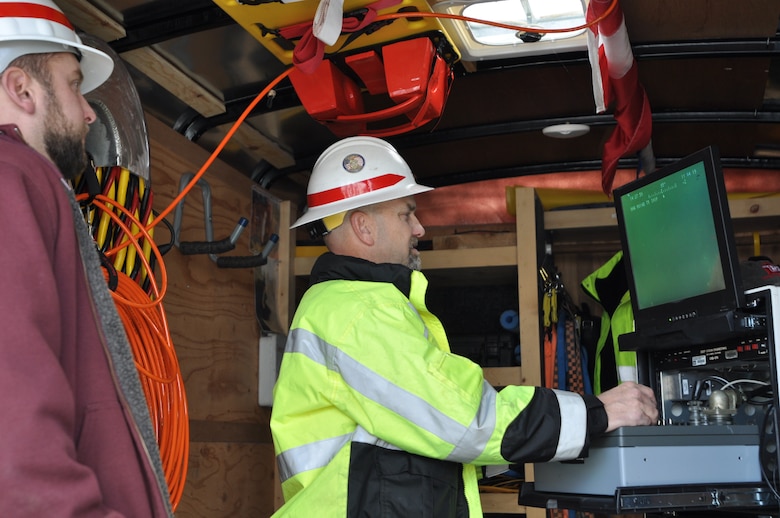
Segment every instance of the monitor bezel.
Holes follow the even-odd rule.
[[[635,324],[635,332],[650,336],[678,332],[703,321],[705,326],[708,319],[736,313],[745,304],[735,239],[725,183],[717,147],[708,146],[673,163],[615,189],[613,193],[620,238]],[[632,273],[631,252],[624,222],[624,197],[652,183],[661,181],[697,163],[703,163],[711,210],[714,224],[725,287],[720,290],[640,309],[636,299],[636,283]]]

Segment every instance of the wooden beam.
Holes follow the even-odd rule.
[[[522,371],[523,377],[522,384],[539,386],[543,385],[541,351],[540,316],[538,278],[539,274],[536,253],[537,247],[535,195],[533,188],[516,188],[515,198],[517,244],[516,251],[516,262],[518,274],[518,293],[520,324],[520,336],[523,344],[522,355]]]
[[[122,53],[122,58],[137,68],[175,96],[204,116],[208,117],[224,113],[225,109],[223,101],[209,90],[200,85],[175,64],[156,50],[149,46]]]
[[[225,109],[223,101],[188,75],[178,66],[151,47],[146,47],[121,54],[123,58],[160,85],[204,116],[211,116],[224,113]],[[108,42],[127,36],[122,24],[90,3],[86,0],[71,0],[60,2],[66,15],[80,29]]]
[[[518,244],[517,248],[518,292],[520,323],[520,334],[522,345],[522,384],[540,386],[543,381],[542,377],[541,338],[539,326],[538,275],[538,267],[536,253],[536,221],[535,196],[533,188],[516,188],[515,196],[516,231]],[[527,507],[526,518],[545,518],[546,510]],[[525,480],[534,481],[533,464],[525,464]]]
[[[122,57],[150,78],[205,117],[211,117],[225,112],[224,102],[210,91],[198,83],[173,62],[151,47],[146,47],[122,53]],[[231,140],[258,161],[265,160],[278,168],[294,166],[295,161],[290,153],[282,149],[278,144],[244,122],[239,128]],[[229,126],[225,125],[219,128],[226,132]]]
[[[233,136],[231,140],[258,161],[265,160],[277,168],[280,169],[295,166],[295,161],[291,154],[285,150],[278,144],[244,122]],[[224,125],[218,129],[224,129],[225,133],[229,130],[230,125]]]
[[[86,0],[70,0],[57,2],[67,17],[75,26],[81,30],[107,42],[113,41],[127,36],[123,25]]]

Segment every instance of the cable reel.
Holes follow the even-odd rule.
[[[442,114],[453,78],[452,66],[461,56],[440,23],[426,0],[345,0],[340,13],[320,13],[323,2],[312,0],[283,3],[249,0],[213,0],[282,62],[294,65],[288,76],[306,111],[340,137],[363,135],[386,137],[414,130],[439,118]],[[334,19],[341,22],[330,26]]]
[[[442,115],[453,78],[452,66],[444,57],[446,50],[440,50],[446,39],[433,34],[395,42],[346,56],[337,61],[338,56],[326,59],[310,74],[295,67],[290,73],[290,79],[305,109],[313,118],[326,126],[337,136],[367,135],[384,137],[401,134],[423,126],[437,119]],[[366,111],[365,105],[369,103],[390,105],[371,111]]]

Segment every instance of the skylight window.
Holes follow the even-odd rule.
[[[585,17],[584,13],[585,7],[581,0],[497,0],[471,4],[464,7],[461,14],[466,17],[524,27],[543,29],[564,29],[584,24]],[[479,43],[487,45],[509,45],[524,41],[523,35],[513,30],[472,22],[465,22],[474,39]],[[571,32],[542,34],[540,40],[553,40],[570,38],[581,34],[583,30]],[[538,41],[539,35],[530,32],[530,42]]]
[[[532,54],[544,54],[585,48],[585,30],[545,33],[544,30],[561,30],[585,25],[586,0],[489,0],[485,1],[463,0],[446,0],[433,4],[434,11],[480,20],[490,21],[512,26],[539,30],[517,30],[463,20],[442,19],[443,24],[466,60],[478,60],[510,55]]]

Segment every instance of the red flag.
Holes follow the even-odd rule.
[[[651,143],[652,127],[652,116],[647,96],[638,78],[638,71],[626,30],[623,13],[618,0],[590,0],[585,19],[589,23],[605,14],[614,2],[614,7],[604,19],[590,27],[588,34],[588,49],[592,70],[594,97],[597,113],[603,113],[612,105],[617,126],[604,144],[602,159],[602,188],[606,194],[610,195],[619,159],[626,154],[640,152],[640,167],[646,172],[652,172],[655,167]]]

